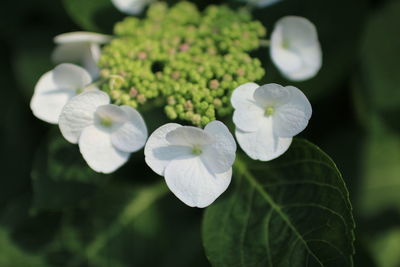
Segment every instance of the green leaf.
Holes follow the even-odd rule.
[[[55,239],[56,244],[54,254],[58,254],[63,251],[71,255],[69,262],[75,262],[76,265],[54,262],[54,266],[77,266],[86,265],[102,267],[114,266],[118,267],[139,266],[181,267],[192,266],[207,266],[207,261],[201,248],[200,231],[201,214],[198,210],[185,206],[170,193],[163,179],[159,177],[158,182],[153,184],[139,186],[126,183],[111,183],[106,187],[99,189],[93,197],[87,201],[81,203],[80,207],[66,212],[64,218],[60,236]],[[153,257],[148,255],[158,255]]]
[[[364,101],[359,112],[359,116],[367,127],[372,113],[376,113],[385,124],[396,131],[400,133],[400,126],[398,119],[400,112],[400,92],[397,87],[400,82],[400,71],[398,67],[398,58],[397,56],[400,45],[400,38],[397,25],[400,25],[400,19],[398,15],[400,11],[400,2],[396,1],[389,1],[380,9],[376,9],[376,11],[371,17],[366,26],[365,34],[362,39],[362,43],[360,56],[361,70],[358,74],[354,90],[360,99],[358,102]]]
[[[87,0],[83,1],[79,0],[63,0],[64,5],[71,18],[79,25],[85,30],[90,31],[105,31],[110,32],[115,22],[119,20],[122,16],[112,4],[111,0]]]
[[[372,255],[376,262],[378,267],[396,267],[400,266],[400,253],[399,255],[400,247],[400,228],[397,227],[388,231],[383,234],[379,235],[378,237],[374,238],[373,242],[370,243],[370,250]]]
[[[354,234],[354,223],[347,190],[340,173],[330,158],[317,147],[304,140],[295,139],[291,147],[281,158],[267,163],[244,160],[242,156],[238,156],[234,166],[234,179],[236,183],[231,192],[227,193],[227,197],[219,200],[206,210],[203,225],[203,242],[207,256],[214,266],[291,266],[352,266],[352,262]]]
[[[35,85],[41,76],[52,68],[53,66],[50,59],[50,54],[53,48],[53,44],[49,40],[48,33],[38,30],[31,30],[30,32],[26,31],[20,41],[14,48],[14,60],[12,61],[12,65],[18,85],[26,101],[28,103],[34,92]],[[31,40],[29,43],[22,41],[27,39]]]
[[[400,36],[398,33],[398,25],[400,25],[400,1],[391,1],[382,9],[377,11],[368,22],[362,43],[361,58],[363,76],[372,106],[381,111],[385,111],[395,109],[399,110],[400,100],[400,90],[397,89],[400,82],[400,72],[398,60],[398,53],[400,45]]]
[[[35,166],[39,176],[42,170],[46,171],[49,178],[58,181],[75,181],[90,184],[99,184],[104,182],[108,176],[103,174],[97,173],[91,169],[84,160],[77,145],[70,143],[64,139],[58,129],[55,129],[49,133],[49,137],[45,139],[41,147],[37,156]]]
[[[0,227],[0,266],[13,266],[36,267],[41,267],[48,266],[44,260],[41,256],[29,253],[22,250],[17,245],[13,243],[8,234],[6,230]]]
[[[395,209],[400,211],[400,181],[399,177],[400,169],[400,136],[385,126],[382,121],[371,115],[370,120],[370,130],[367,136],[364,147],[363,154],[361,158],[362,172],[362,183],[359,189],[359,194],[358,205],[360,208],[359,213],[365,216],[372,216],[380,213],[388,209]]]
[[[34,209],[41,210],[58,210],[75,204],[81,200],[89,196],[94,190],[96,185],[107,182],[107,176],[95,172],[89,168],[83,159],[77,146],[69,143],[65,140],[58,131],[52,131],[47,139],[45,139],[36,156],[34,163],[33,169],[31,174],[33,182],[34,200]]]

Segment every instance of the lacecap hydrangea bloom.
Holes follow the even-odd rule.
[[[61,113],[59,121],[59,125],[61,132],[65,139],[74,144],[79,144],[80,151],[84,159],[93,170],[104,173],[111,173],[120,167],[128,160],[131,153],[141,149],[144,145],[147,139],[147,129],[144,121],[139,112],[129,106],[118,106],[111,104],[109,96],[104,92],[97,90],[93,90],[78,95],[71,99],[64,107]]]
[[[33,95],[30,104],[31,109],[34,115],[38,118],[49,123],[57,124],[58,122],[61,111],[65,104],[74,96],[85,90],[93,89],[95,87],[91,86],[92,81],[92,77],[86,70],[79,66],[67,63],[59,65],[52,70],[46,73],[40,78],[35,87]]]
[[[311,106],[304,94],[295,87],[272,84],[261,86],[248,81],[259,81],[265,74],[260,61],[249,54],[253,51],[259,49],[265,41],[266,30],[260,22],[253,20],[248,12],[243,10],[236,11],[224,6],[210,6],[201,12],[191,3],[182,1],[170,8],[163,1],[151,4],[144,19],[129,17],[115,25],[113,36],[82,32],[63,34],[54,39],[58,45],[53,54],[53,59],[58,62],[78,62],[85,68],[66,63],[43,75],[37,84],[31,103],[32,112],[39,118],[52,123],[58,123],[62,134],[69,142],[79,145],[80,152],[87,163],[95,172],[111,173],[127,162],[131,153],[139,150],[144,146],[145,161],[153,171],[164,177],[169,188],[181,201],[192,207],[206,207],[218,198],[230,184],[236,149],[235,141],[225,124],[216,120],[232,114],[236,129],[235,133],[240,146],[251,158],[264,161],[273,159],[284,153],[290,145],[293,137],[305,128],[311,116]],[[302,25],[292,26],[293,20],[283,18],[277,25],[271,37],[271,55],[275,63],[288,78],[297,80],[309,78],[317,72],[319,45],[315,29],[302,20]],[[148,136],[146,125],[138,110],[145,111],[162,107],[169,119],[191,124],[195,126],[185,126],[175,123],[169,123],[158,128],[145,143]],[[121,11],[139,13],[149,1],[118,1]],[[267,4],[261,1],[257,4]]]
[[[270,55],[274,63],[283,75],[290,80],[297,81],[303,81],[314,77],[318,72],[322,65],[322,54],[316,28],[310,21],[303,17],[291,16],[287,16],[282,18],[277,22],[271,35],[270,46]]]
[[[231,102],[235,110],[233,116],[233,121],[236,127],[235,135],[240,146],[250,158],[257,160],[266,161],[274,159],[283,154],[289,147],[292,141],[292,137],[296,135],[305,129],[311,116],[312,112],[311,105],[305,95],[298,88],[291,86],[284,87],[277,84],[268,84],[261,86],[254,83],[247,83],[236,88],[232,95]]]
[[[230,183],[232,175],[232,164],[234,163],[236,150],[236,142],[226,126],[221,121],[213,121],[206,125],[204,129],[172,123],[162,126],[153,132],[146,144],[145,149],[145,159],[147,164],[158,174],[165,177],[165,181],[172,192],[182,201],[189,206],[202,208],[208,206],[226,190]]]
[[[68,33],[60,34],[54,38],[54,41],[57,45],[53,52],[52,56],[52,60],[57,64],[62,63],[75,63],[80,64],[91,74],[93,78],[97,78],[99,74],[99,69],[97,65],[101,52],[100,45],[107,43],[111,40],[111,37],[107,35],[89,32],[70,32]]]

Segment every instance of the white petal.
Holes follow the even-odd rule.
[[[40,119],[49,123],[58,124],[60,114],[64,106],[68,101],[72,97],[76,94],[73,90],[57,88],[59,87],[53,82],[53,70],[44,74],[39,80],[35,87],[34,95],[31,100],[30,105],[32,111],[35,116]]]
[[[86,43],[66,43],[68,44],[63,44],[57,45],[53,51],[51,56],[52,60],[55,64],[66,63],[66,62],[71,63],[80,63],[86,51],[88,51],[90,45]]]
[[[100,58],[101,54],[101,50],[99,45],[92,43],[86,50],[82,57],[82,64],[87,71],[89,72],[93,79],[97,79],[98,78],[100,74],[100,70],[98,66],[98,62]]]
[[[113,145],[117,148],[122,151],[129,152],[134,152],[142,148],[146,142],[148,134],[146,125],[142,117],[138,111],[129,106],[122,106],[121,108],[126,114],[128,119],[127,122],[114,132],[112,133],[111,138]]]
[[[95,112],[94,119],[94,123],[98,128],[102,128],[104,131],[108,131],[110,134],[121,127],[127,120],[128,118],[127,114],[118,106],[113,104],[108,104],[104,105],[98,106]]]
[[[319,43],[315,45],[307,47],[307,49],[303,49],[301,55],[303,62],[303,64],[301,68],[295,71],[287,73],[286,76],[289,79],[293,81],[303,81],[312,78],[317,75],[322,66],[322,52]]]
[[[101,50],[99,44],[95,43],[67,43],[58,45],[54,50],[52,54],[52,61],[57,64],[66,62],[80,64],[89,72],[93,79],[97,79],[99,76],[99,68],[97,64],[99,59],[101,55]]]
[[[202,146],[204,145],[211,144],[215,139],[210,135],[203,130],[199,128],[190,126],[183,126],[169,132],[166,136],[167,141],[171,144],[173,145],[184,146],[188,146],[192,147],[196,145]]]
[[[124,13],[132,15],[136,15],[142,12],[143,9],[150,3],[156,1],[154,0],[112,0],[112,2],[117,9]]]
[[[316,75],[322,64],[322,54],[315,26],[308,20],[302,17],[288,16],[279,20],[276,24],[271,37],[271,44],[270,51],[271,57],[274,63],[287,78],[298,81],[309,79]]]
[[[270,83],[259,87],[254,93],[254,98],[257,103],[265,109],[268,107],[275,107],[289,102],[290,100],[290,93],[288,89],[278,84]]]
[[[238,108],[241,106],[246,106],[254,103],[254,100],[253,95],[255,91],[259,86],[258,84],[254,83],[245,83],[234,90],[231,97],[231,103],[234,108]]]
[[[233,114],[233,121],[236,127],[241,129],[244,131],[252,132],[257,130],[259,127],[259,125],[262,120],[264,116],[265,110],[261,108],[257,105],[255,104],[251,104],[246,107],[242,107],[235,110]]]
[[[272,129],[272,118],[265,118],[265,121],[257,132],[252,132],[252,133],[241,131],[240,129],[236,129],[235,134],[238,142],[240,146],[247,155],[251,158],[256,160],[267,161],[274,159],[278,157],[284,153],[289,147],[292,141],[292,138],[281,138],[274,136]]]
[[[65,33],[58,35],[54,38],[54,42],[58,44],[62,44],[81,43],[93,43],[102,44],[106,43],[110,41],[112,37],[107,35],[90,32],[68,32],[70,33]]]
[[[247,83],[242,85],[235,89],[232,95],[231,100],[232,106],[236,109],[233,115],[233,121],[235,124],[235,126],[245,131],[253,131],[257,130],[260,121],[263,117],[265,112],[264,108],[259,105],[255,100],[253,96],[259,85],[252,83]]]
[[[176,146],[171,145],[166,139],[166,135],[170,132],[182,126],[178,124],[174,123],[169,123],[160,127],[153,132],[148,139],[147,143],[146,143],[144,152],[145,156],[145,160],[147,164],[153,171],[162,176],[164,175],[165,169],[171,160],[187,156],[192,155],[190,147]]]
[[[85,128],[82,132],[79,139],[79,148],[81,153],[83,157],[87,163],[94,171],[104,173],[109,173],[113,172],[123,165],[129,158],[130,153],[120,151],[113,146],[111,142],[110,134],[93,125]]]
[[[91,90],[93,91],[88,91],[74,97],[65,105],[61,113],[59,121],[59,125],[61,132],[65,139],[72,143],[77,143],[81,134],[82,130],[86,127],[94,123],[94,118],[95,112],[98,106],[104,105],[108,104],[110,100],[108,95],[102,91],[96,90]]]
[[[276,37],[273,38],[275,39],[271,39],[271,45],[270,49],[271,57],[275,65],[277,66],[281,73],[287,77],[292,75],[297,72],[301,70],[303,65],[303,60],[300,55],[283,47],[282,46],[282,42]],[[273,33],[276,35],[279,33],[277,31]]]
[[[292,86],[288,86],[284,88],[288,93],[289,99],[287,103],[276,108],[276,110],[273,116],[273,123],[274,133],[276,136],[289,138],[296,135],[305,129],[312,114],[312,110],[311,105],[306,96],[300,90]]]
[[[235,160],[236,152],[236,143],[232,135],[229,130],[222,122],[218,121],[213,121],[208,123],[204,130],[216,139],[212,145],[206,146],[201,155],[201,158],[205,164],[211,171],[213,173],[223,173],[229,170],[232,166]]]
[[[210,172],[198,157],[194,157],[194,158],[175,160],[169,163],[165,171],[165,180],[170,190],[184,203],[189,206],[202,208],[208,206],[213,202],[226,190],[230,183],[232,174],[232,170],[230,168],[227,172],[216,175]]]
[[[91,83],[92,79],[89,73],[83,68],[73,64],[65,63],[66,64],[61,64],[54,68],[53,73],[53,82],[60,88],[66,89],[70,89],[75,91],[81,89],[82,89]]]

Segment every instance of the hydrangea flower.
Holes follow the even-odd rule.
[[[136,15],[142,12],[145,7],[149,4],[155,1],[156,0],[112,0],[112,2],[117,9],[124,13],[131,15]]]
[[[78,66],[67,63],[65,64],[61,64],[57,66],[52,70],[46,73],[40,78],[35,87],[33,96],[30,103],[31,110],[36,117],[49,123],[56,124],[58,123],[59,117],[62,109],[68,100],[85,89],[89,89],[92,82],[91,75],[84,69]]]
[[[236,144],[232,135],[224,124],[219,121],[212,121],[206,125],[204,129],[172,123],[165,124],[156,130],[149,138],[145,148],[145,158],[146,162],[154,172],[165,177],[166,182],[171,191],[182,201],[189,206],[202,208],[208,206],[225,191],[230,183],[232,174],[232,165],[235,159]]]
[[[111,36],[96,33],[88,32],[71,32],[67,33],[61,34],[55,37],[54,41],[57,45],[52,55],[52,59],[56,64],[65,62],[82,64],[83,67],[88,70],[91,75],[95,78],[97,78],[99,74],[99,70],[97,64],[101,54],[100,45],[107,43],[111,40]]]
[[[291,16],[287,16],[280,19],[276,24],[272,33],[270,43],[270,53],[272,60],[286,78],[295,81],[301,81],[309,79],[315,76],[322,66],[322,54],[316,28],[310,21],[303,17]]]
[[[267,161],[278,157],[284,153],[289,147],[292,141],[292,137],[296,135],[305,129],[311,116],[312,112],[311,105],[305,95],[298,88],[291,86],[284,87],[277,84],[268,84],[261,86],[254,83],[246,83],[235,89],[232,95],[231,102],[235,110],[233,116],[233,121],[236,127],[235,135],[240,146],[246,153],[250,157],[256,160]]]
[[[62,134],[67,141],[79,145],[80,152],[90,167],[95,171],[105,173],[110,173],[114,171],[124,164],[129,158],[131,152],[135,152],[143,147],[147,138],[147,128],[143,119],[138,111],[128,106],[119,106],[111,104],[108,94],[98,90],[91,90],[83,93],[72,98],[64,107],[61,113],[59,121],[59,126]]]

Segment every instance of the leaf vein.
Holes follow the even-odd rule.
[[[301,235],[293,224],[291,223],[289,218],[283,213],[281,208],[271,197],[265,190],[262,185],[258,182],[248,170],[246,166],[239,160],[237,160],[236,163],[236,167],[247,179],[255,188],[260,194],[269,204],[283,220],[293,232],[301,241],[305,247],[308,252],[317,261],[320,266],[324,266],[322,262],[321,261],[308,246],[307,242],[303,239]]]

